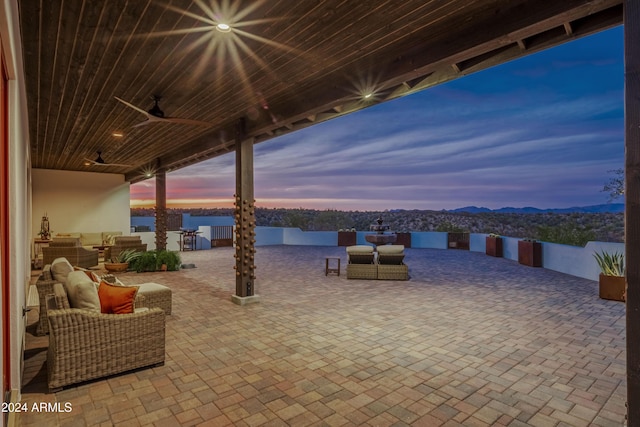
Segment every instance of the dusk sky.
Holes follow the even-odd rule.
[[[472,205],[491,208],[532,206],[540,208],[557,208],[607,203],[608,195],[601,188],[613,175],[607,171],[624,167],[624,105],[623,28],[617,27],[600,33],[392,101],[332,120],[255,145],[255,195],[258,207],[275,207],[354,210],[416,209],[442,210]],[[167,197],[169,207],[232,207],[235,188],[235,155],[231,153],[167,174]],[[155,197],[154,183],[152,179],[131,186],[132,206],[153,206]]]

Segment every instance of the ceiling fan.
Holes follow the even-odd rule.
[[[188,119],[173,117],[165,117],[164,113],[160,108],[158,104],[162,96],[155,95],[151,98],[154,100],[154,105],[150,110],[146,111],[118,97],[115,97],[118,101],[135,110],[145,115],[148,119],[133,126],[134,127],[138,127],[147,125],[156,122],[163,122],[183,124],[202,126],[212,126],[211,124],[206,122]]]
[[[84,160],[84,164],[87,166],[95,165],[96,166],[114,166],[127,167],[131,167],[131,165],[125,164],[110,163],[106,163],[102,157],[101,156],[101,151],[97,151],[98,157],[94,160],[93,160],[86,158]]]

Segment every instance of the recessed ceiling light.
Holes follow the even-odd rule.
[[[373,95],[373,93],[368,93],[364,95],[363,98],[366,99],[371,98]]]
[[[125,135],[121,132],[114,132],[113,131],[112,136],[115,137],[119,138],[124,136]]]
[[[222,23],[220,23],[216,25],[216,29],[221,32],[228,32],[232,29],[231,28],[228,24]]]

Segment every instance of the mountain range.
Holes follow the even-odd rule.
[[[524,207],[520,208],[508,207],[504,207],[497,209],[491,209],[483,207],[469,206],[446,211],[446,212],[457,213],[465,212],[466,213],[486,213],[490,212],[497,213],[517,213],[521,214],[556,213],[619,213],[624,212],[624,203],[612,203],[608,204],[604,204],[578,207],[541,209],[533,207]]]

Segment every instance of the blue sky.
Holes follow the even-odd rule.
[[[491,208],[532,206],[540,208],[581,206],[606,203],[609,196],[600,190],[612,174],[607,171],[623,167],[624,158],[623,53],[623,30],[618,27],[389,102],[257,144],[255,148],[255,194],[258,206],[353,210],[416,209],[449,209],[471,205]],[[231,207],[235,184],[235,159],[232,153],[167,174],[168,204],[173,206],[206,207]],[[141,204],[136,199],[153,199],[155,194],[152,180],[131,186],[132,206]]]

